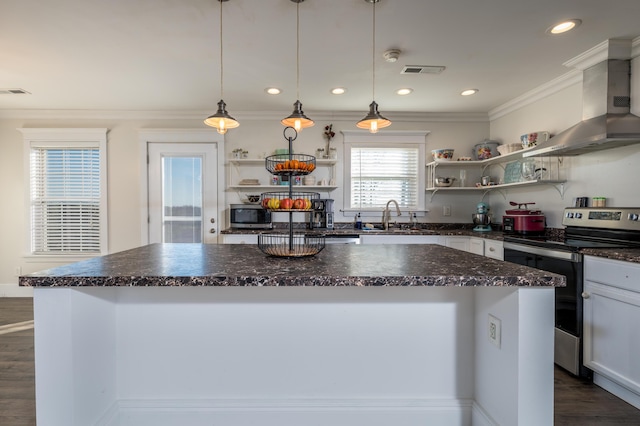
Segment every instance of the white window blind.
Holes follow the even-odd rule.
[[[31,151],[31,225],[32,253],[37,254],[66,253],[101,253],[101,188],[100,151],[99,147],[68,148],[32,146]]]
[[[350,209],[384,208],[389,199],[395,199],[401,208],[417,208],[419,201],[419,178],[420,154],[418,148],[408,147],[351,147],[351,168]]]

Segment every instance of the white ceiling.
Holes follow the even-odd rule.
[[[214,111],[220,97],[219,2],[215,0],[2,0],[0,7],[0,89],[22,88],[31,95],[0,95],[0,110],[47,109],[65,110]],[[384,116],[394,112],[442,112],[485,113],[571,70],[561,64],[608,39],[640,37],[640,0],[380,0],[376,7],[376,99]],[[296,4],[289,0],[233,0],[223,3],[224,98],[230,113],[238,118],[247,112],[282,111],[288,114],[296,97]],[[311,111],[366,111],[372,99],[372,4],[362,0],[307,0],[300,4],[300,99],[307,114]],[[578,29],[560,36],[549,36],[544,30],[564,18],[579,18],[584,22]],[[401,75],[404,65],[443,65],[448,68],[440,75]],[[397,63],[386,63],[381,54],[390,47],[403,50]],[[284,89],[280,96],[268,96],[263,90],[270,85]],[[349,89],[342,97],[329,94],[330,88],[341,85]],[[403,97],[393,94],[400,87],[413,87],[414,93]],[[474,87],[481,91],[475,96],[461,97],[460,90]]]

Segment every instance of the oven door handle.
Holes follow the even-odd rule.
[[[529,254],[544,256],[557,259],[566,260],[572,262],[580,262],[582,259],[582,255],[578,253],[566,251],[562,251],[545,248],[526,245],[508,242],[504,242],[503,246],[504,250],[513,250]]]

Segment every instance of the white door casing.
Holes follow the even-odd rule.
[[[203,243],[217,243],[225,206],[224,179],[224,137],[210,130],[157,129],[141,131],[139,136],[142,167],[141,198],[141,240],[143,245],[156,242],[162,242],[162,213],[161,190],[162,186],[161,171],[162,158],[169,157],[183,157],[202,158],[203,207],[202,211],[203,223]]]

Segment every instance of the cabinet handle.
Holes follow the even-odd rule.
[[[490,247],[489,250],[490,252],[494,252],[495,251],[494,247]]]
[[[583,293],[581,295],[583,299],[589,299],[590,297],[590,293],[586,292],[581,292]]]

